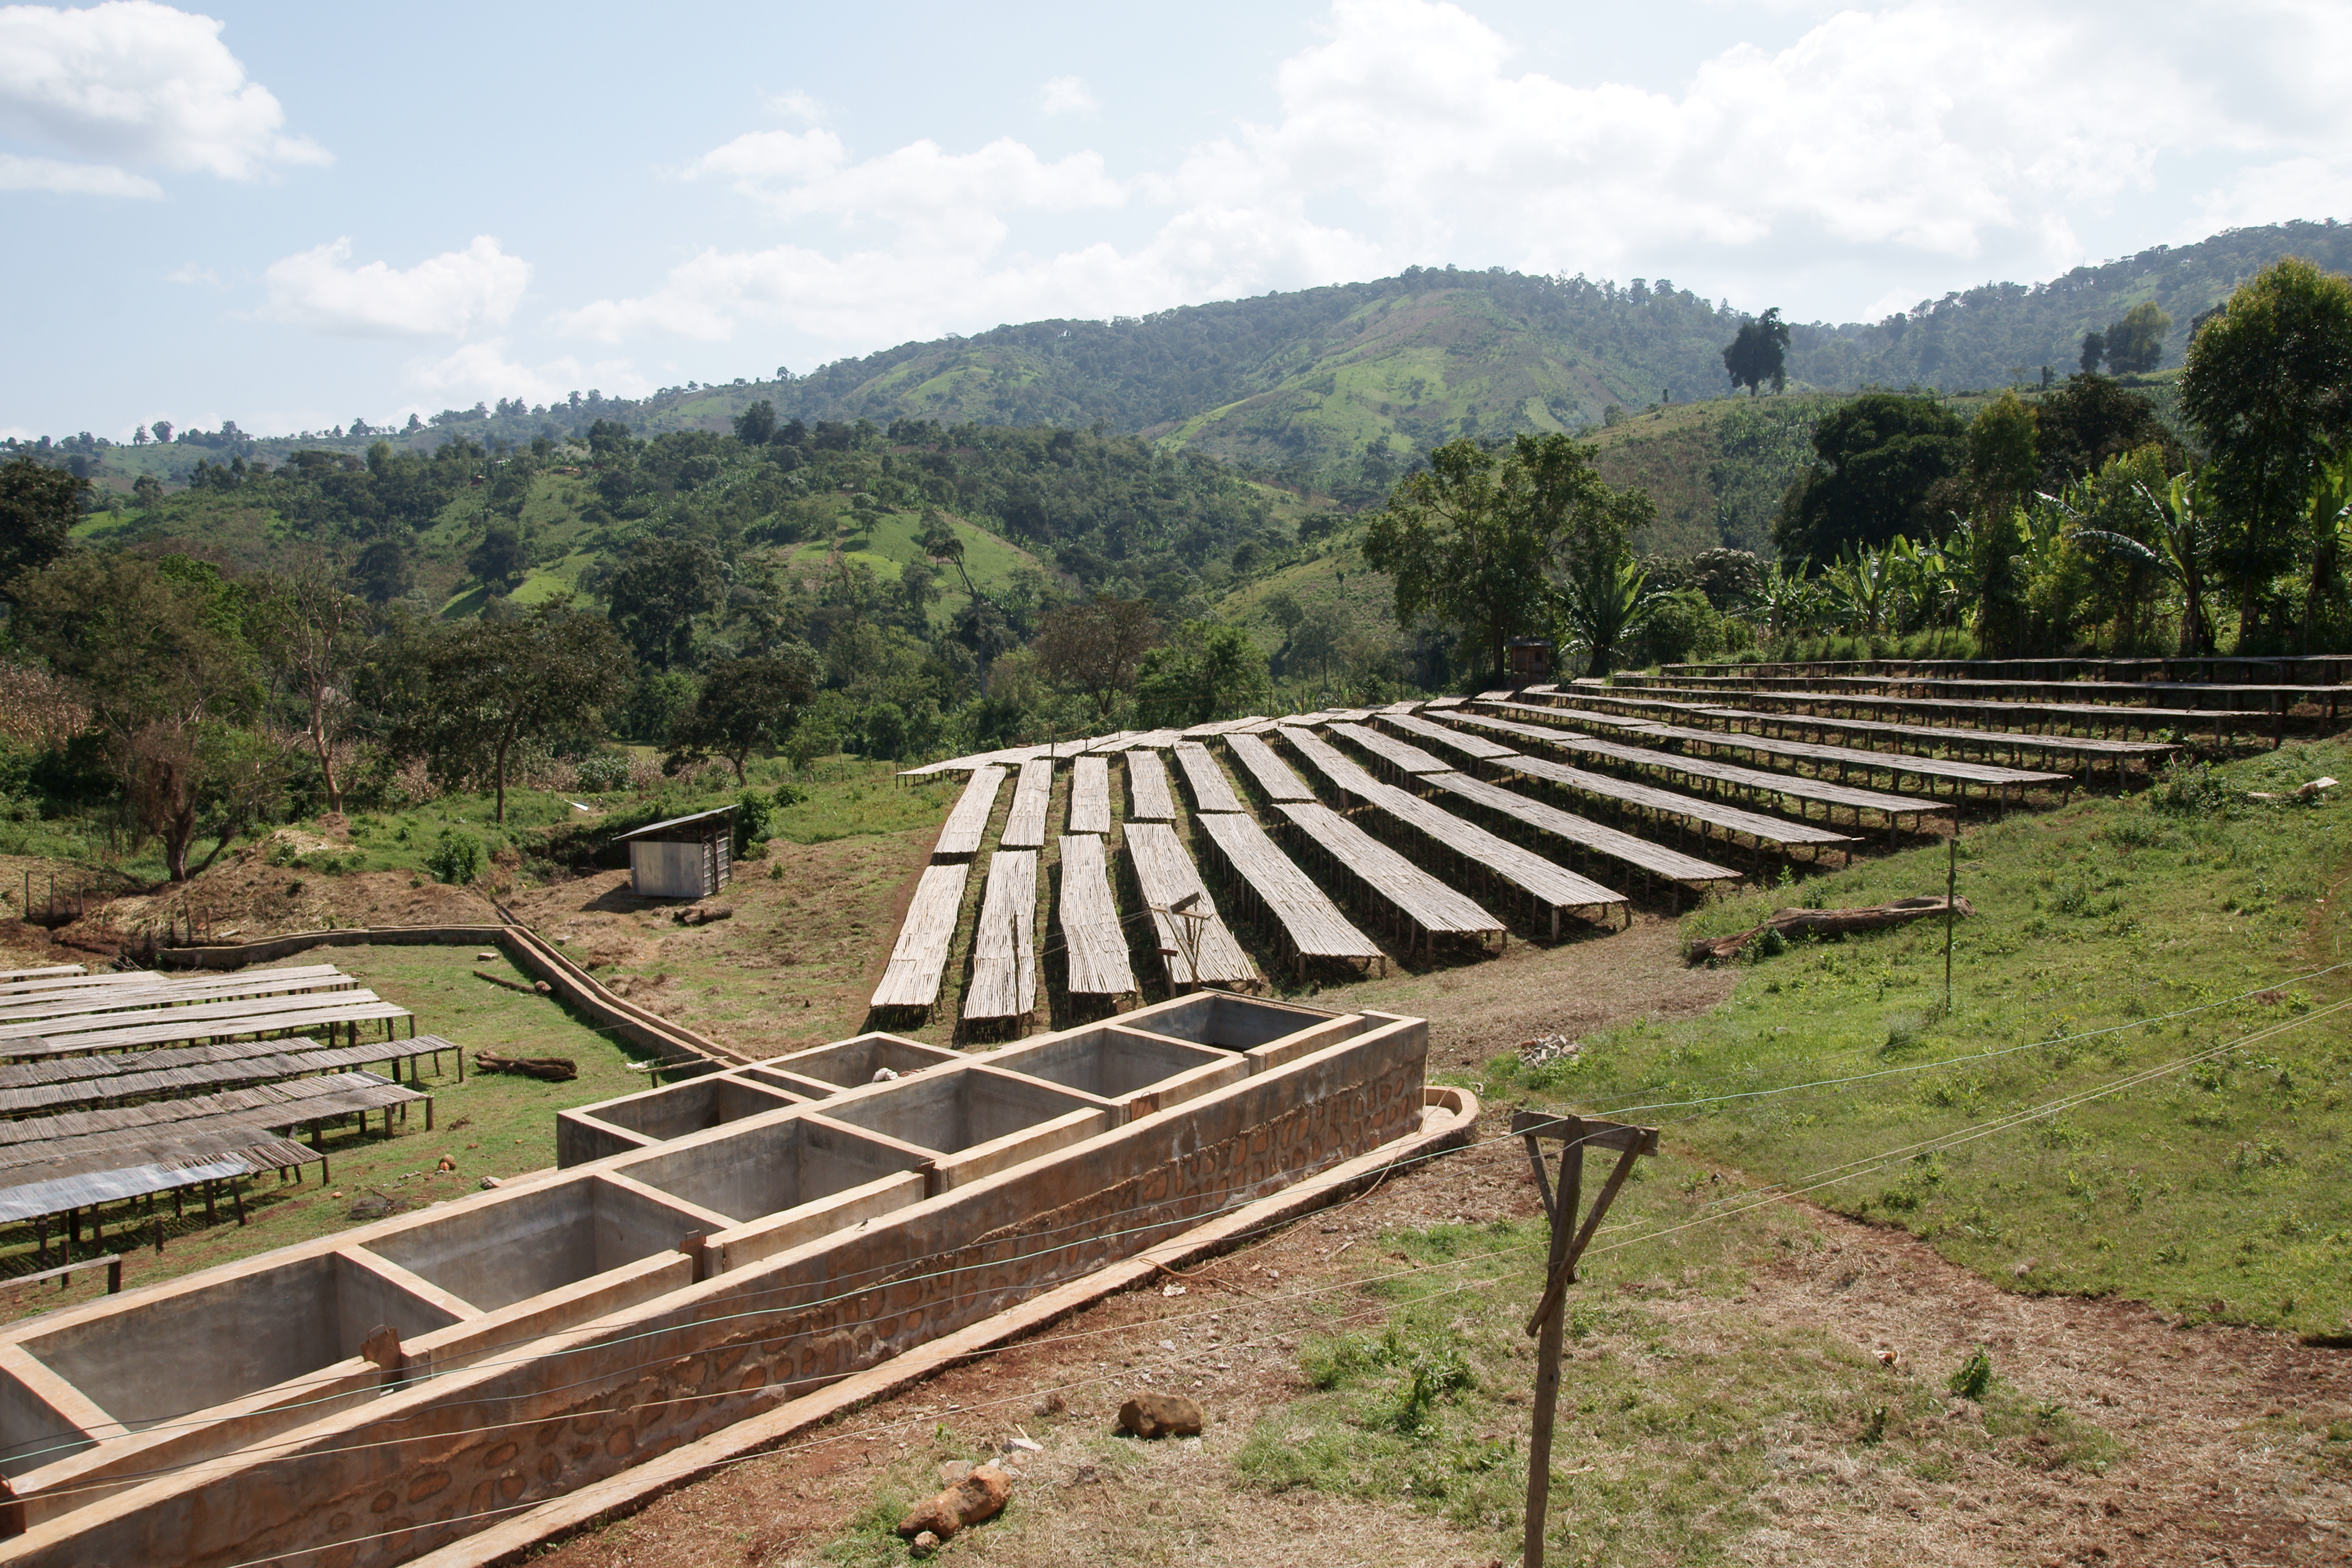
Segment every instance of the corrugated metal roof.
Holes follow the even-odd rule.
[[[651,824],[627,833],[615,836],[614,842],[622,842],[648,836],[660,831],[720,817],[730,818],[738,807],[730,805]]]

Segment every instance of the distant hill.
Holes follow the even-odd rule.
[[[1630,411],[1727,395],[1719,353],[1742,315],[1661,279],[1615,283],[1416,267],[1397,277],[1102,321],[1046,321],[892,348],[785,380],[667,389],[651,396],[446,412],[394,442],[427,447],[450,434],[521,444],[541,434],[575,434],[597,417],[618,419],[642,434],[718,428],[759,397],[803,420],[1090,426],[1139,433],[1359,500],[1378,497],[1407,460],[1455,436],[1593,427],[1612,404]],[[2162,363],[2177,366],[2192,321],[2266,262],[2294,253],[2335,270],[2352,270],[2352,227],[2331,221],[2235,230],[2179,248],[2161,247],[2034,285],[1992,282],[1872,323],[1797,325],[1789,360],[1792,391],[1848,392],[1868,384],[1958,390],[1990,388],[2074,369],[2084,332],[2102,329],[2139,300],[2155,300],[2175,321]],[[171,480],[229,447],[215,434],[159,448],[47,447],[121,489],[142,472]],[[373,435],[240,441],[273,462],[300,446],[361,451]]]

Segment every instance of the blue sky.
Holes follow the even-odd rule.
[[[2238,224],[2352,216],[2352,105],[2333,73],[2352,53],[2352,5],[1658,3],[1641,6],[1413,0],[1140,8],[1066,5],[338,6],[118,1],[87,7],[0,5],[0,197],[11,320],[0,433],[126,437],[145,420],[278,433],[493,400],[760,376],[915,339],[1049,316],[1093,317],[1387,274],[1413,262],[1655,279],[1803,319],[1869,319],[1987,279],[2025,279]]]

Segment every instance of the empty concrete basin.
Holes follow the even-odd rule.
[[[596,1105],[591,1113],[597,1120],[656,1141],[667,1141],[749,1117],[764,1114],[797,1103],[799,1098],[780,1089],[746,1083],[732,1075],[708,1075]]]
[[[798,1079],[842,1088],[858,1087],[876,1081],[877,1073],[886,1069],[903,1077],[963,1059],[958,1053],[877,1032],[761,1062],[751,1071],[784,1073]]]
[[[320,1371],[359,1355],[366,1338],[379,1326],[389,1326],[404,1340],[458,1321],[454,1314],[342,1256],[328,1254],[299,1258],[278,1267],[229,1277],[209,1286],[163,1294],[25,1342],[23,1348],[125,1426],[136,1430],[191,1415]]]
[[[799,1207],[882,1178],[918,1169],[925,1163],[920,1153],[819,1122],[793,1119],[651,1154],[619,1168],[629,1178],[740,1223]]]
[[[1220,993],[1210,993],[1181,998],[1129,1015],[1122,1021],[1130,1027],[1230,1051],[1244,1051],[1330,1019],[1330,1014]]]
[[[1124,1104],[1154,1087],[1176,1088],[1175,1080],[1185,1078],[1190,1093],[1198,1093],[1246,1073],[1246,1065],[1228,1053],[1109,1024],[1097,1029],[1053,1037],[995,1053],[988,1058],[990,1067],[1042,1079]],[[1156,1105],[1190,1096],[1181,1092]]]
[[[495,1203],[468,1207],[442,1219],[373,1238],[367,1247],[485,1312],[491,1311],[677,1247],[688,1234],[709,1228],[700,1216],[669,1207],[625,1187],[590,1177],[549,1184]]]

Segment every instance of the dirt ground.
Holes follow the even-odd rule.
[[[886,1499],[931,1482],[930,1464],[1024,1435],[1042,1443],[1004,1518],[952,1542],[941,1560],[1023,1563],[1297,1564],[1492,1564],[1498,1536],[1464,1531],[1399,1503],[1251,1488],[1233,1460],[1253,1426],[1306,1394],[1296,1355],[1304,1328],[1328,1325],[1336,1297],[1356,1328],[1380,1326],[1383,1299],[1356,1286],[1385,1231],[1535,1215],[1538,1204],[1503,1108],[1490,1106],[1479,1143],[1199,1269],[1181,1297],[1148,1288],[1114,1298],[1039,1337],[951,1372],[779,1453],[728,1468],[541,1559],[568,1568],[814,1564]],[[1926,1441],[1941,1455],[1933,1480],[1866,1472],[1852,1459],[1853,1432],[1815,1427],[1773,1435],[1775,1481],[1756,1500],[1770,1521],[1721,1542],[1728,1561],[1797,1563],[2312,1564],[2352,1558],[2352,1473],[2322,1455],[2329,1425],[2352,1417],[2352,1360],[2281,1334],[2208,1326],[2185,1330],[2133,1303],[2009,1294],[1907,1237],[1790,1203],[1787,1215],[1820,1235],[1821,1246],[1761,1260],[1735,1300],[1641,1288],[1638,1265],[1593,1269],[1594,1289],[1621,1289],[1649,1321],[1652,1354],[1704,1353],[1731,1333],[1801,1328],[1843,1341],[1933,1383],[1980,1344],[2025,1397],[2059,1404],[2121,1446],[2105,1472],[2042,1467],[2021,1451]],[[1547,950],[1523,946],[1486,965],[1346,987],[1346,1004],[1418,1011],[1433,1018],[1433,1068],[1467,1068],[1527,1037],[1709,1007],[1728,993],[1730,975],[1682,968],[1669,924],[1652,920],[1618,937]],[[1194,1394],[1211,1420],[1200,1443],[1136,1444],[1109,1435],[1121,1399],[1150,1386]],[[1601,1464],[1564,1422],[1559,1465]],[[1945,1419],[1975,1418],[1956,1397]]]
[[[1115,1561],[1292,1566],[1304,1550],[1328,1564],[1490,1564],[1496,1537],[1471,1534],[1401,1506],[1249,1488],[1231,1462],[1253,1425],[1307,1391],[1296,1371],[1302,1298],[1356,1277],[1355,1262],[1389,1229],[1536,1212],[1517,1146],[1496,1141],[1389,1182],[1368,1197],[1198,1269],[1181,1298],[1148,1288],[1107,1301],[1040,1338],[961,1368],[843,1422],[844,1432],[727,1468],[540,1560],[566,1568],[807,1563],[868,1510],[883,1479],[937,1452],[966,1452],[1022,1434],[1043,1443],[1006,1516],[950,1548],[973,1562],[1055,1564]],[[1827,1245],[1756,1272],[1745,1300],[1642,1300],[1665,1350],[1691,1352],[1738,1323],[1805,1327],[1938,1374],[1982,1344],[2025,1396],[2059,1402],[2123,1446],[2102,1475],[1954,1448],[1947,1479],[1857,1485],[1848,1431],[1790,1432],[1763,1503],[1773,1522],[1723,1543],[1732,1561],[1801,1563],[2234,1565],[2342,1562],[2352,1550],[2352,1477],[2315,1463],[2316,1428],[2352,1413],[2352,1370],[2343,1351],[2304,1347],[2289,1336],[2208,1326],[2184,1330],[2134,1304],[2007,1294],[1897,1233],[1805,1211]],[[1141,1445],[1108,1436],[1118,1402],[1142,1386],[1192,1393],[1210,1413],[1202,1442]],[[1569,1469],[1608,1458],[1581,1449],[1573,1421],[1563,1425],[1558,1462]],[[1375,1298],[1349,1295],[1358,1327],[1380,1321]]]

